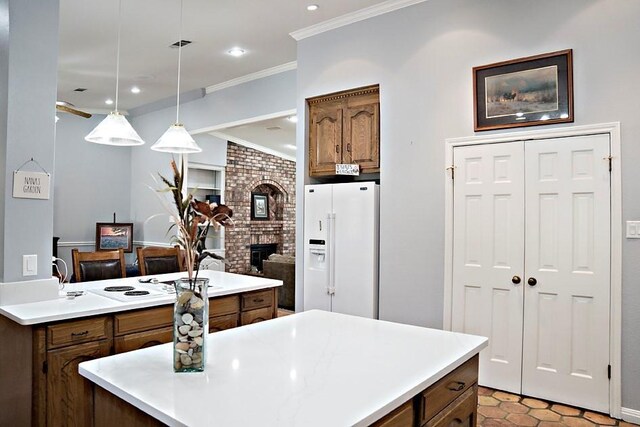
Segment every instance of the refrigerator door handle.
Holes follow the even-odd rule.
[[[332,234],[331,213],[327,213],[327,220],[326,224],[327,230],[327,236],[326,257],[326,261],[328,268],[326,279],[326,291],[327,295],[332,295],[332,248],[331,244],[332,238]],[[321,219],[318,223],[322,224]]]
[[[335,295],[335,228],[335,224],[336,214],[331,212],[328,216],[330,226],[328,231],[329,239],[329,243],[328,247],[330,248],[329,261],[329,277],[330,275],[329,295]]]

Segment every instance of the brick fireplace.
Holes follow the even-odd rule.
[[[295,162],[288,160],[229,142],[227,152],[225,203],[233,209],[235,227],[225,230],[225,241],[226,257],[229,263],[226,267],[226,271],[236,273],[246,273],[251,271],[251,245],[275,245],[276,253],[287,255],[295,255]],[[269,220],[251,220],[251,193],[267,194],[269,201]]]

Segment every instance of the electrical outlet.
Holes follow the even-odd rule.
[[[23,276],[32,276],[37,275],[37,255],[23,255]]]
[[[631,239],[640,239],[640,221],[627,221],[626,224],[626,238]]]

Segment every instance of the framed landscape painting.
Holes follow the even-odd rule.
[[[132,242],[133,234],[133,223],[96,223],[96,251],[103,251],[114,250],[122,248],[126,252],[132,252],[133,246]]]
[[[560,51],[481,66],[473,68],[474,100],[474,130],[478,131],[547,124],[573,122],[572,49]]]
[[[269,220],[269,212],[268,195],[265,193],[252,193],[251,216],[251,220]]]

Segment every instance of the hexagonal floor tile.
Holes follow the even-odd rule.
[[[524,414],[528,412],[530,408],[527,407],[519,403],[515,402],[501,402],[499,406],[500,406],[500,408],[505,410],[506,412],[514,414]]]
[[[498,406],[501,402],[494,398],[490,396],[479,396],[478,399],[478,404],[482,406]]]
[[[538,420],[528,415],[524,414],[509,414],[506,419],[508,421],[516,425],[521,426],[534,427],[538,424]]]
[[[562,405],[560,404],[553,404],[551,408],[553,411],[561,415],[570,416],[579,416],[581,412],[579,409]]]
[[[583,418],[573,417],[562,417],[562,422],[566,425],[570,427],[595,427],[595,424]]]
[[[528,414],[542,421],[560,421],[562,416],[548,409],[531,409]]]
[[[513,394],[500,391],[497,391],[493,393],[493,397],[501,401],[516,402],[520,400],[519,396]]]
[[[613,419],[606,415],[592,412],[586,410],[583,417],[597,424],[604,425],[616,425],[617,421]]]
[[[498,419],[488,418],[481,424],[482,426],[483,427],[492,427],[513,426],[513,424],[512,423],[508,421],[503,419]]]
[[[526,398],[522,399],[521,403],[531,408],[536,409],[546,409],[549,405],[545,402],[537,399],[529,398]]]
[[[479,413],[487,418],[504,418],[507,414],[505,411],[497,407],[487,406],[482,406],[477,409]]]

